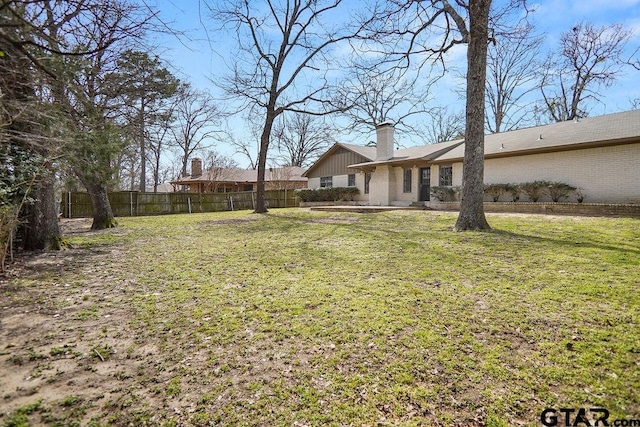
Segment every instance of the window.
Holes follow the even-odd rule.
[[[452,166],[440,166],[439,171],[439,185],[442,186],[452,186]]]
[[[412,189],[412,169],[404,169],[403,191],[405,193],[411,193]]]
[[[356,186],[356,175],[354,174],[349,174],[348,177],[348,187],[352,187]]]
[[[365,179],[364,192],[365,194],[369,194],[369,185],[371,178],[371,172],[366,172],[365,175]]]
[[[321,177],[320,180],[320,187],[323,188],[331,188],[332,186],[332,177],[330,176],[328,177]]]

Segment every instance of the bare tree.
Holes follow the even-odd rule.
[[[410,73],[405,70],[393,67],[384,71],[375,66],[367,67],[355,65],[353,74],[341,85],[340,95],[343,103],[349,107],[343,114],[349,122],[348,129],[363,134],[368,134],[380,124],[389,121],[393,122],[396,130],[400,133],[419,135],[423,133],[418,118],[429,111],[427,104],[430,98],[428,89],[438,80],[437,76],[425,82],[419,73]]]
[[[600,90],[610,86],[621,72],[623,64],[622,55],[626,44],[630,36],[630,32],[626,31],[618,24],[595,27],[589,23],[580,23],[561,35],[559,52],[549,55],[542,68],[541,89],[546,109],[551,119],[558,122],[587,116],[589,111],[589,102],[600,101]]]
[[[463,112],[454,113],[450,113],[447,107],[433,108],[429,114],[431,118],[430,124],[426,130],[426,139],[425,143],[429,144],[450,141],[455,139],[464,138],[465,116]]]
[[[275,119],[286,111],[301,112],[319,115],[339,111],[327,93],[330,86],[330,75],[321,71],[331,68],[326,56],[335,45],[354,36],[355,32],[335,25],[336,18],[340,12],[342,0],[268,0],[264,2],[253,2],[249,0],[227,0],[207,3],[214,18],[233,30],[237,36],[238,48],[230,74],[220,85],[230,98],[240,98],[244,100],[243,107],[262,119],[258,163],[257,190],[255,212],[262,213],[267,211],[265,200],[265,169]]]
[[[179,89],[176,98],[174,109],[174,121],[171,127],[174,138],[174,145],[178,150],[182,166],[181,173],[185,176],[189,159],[195,151],[210,148],[213,144],[213,138],[218,132],[212,127],[219,124],[219,110],[208,93],[194,89],[190,84],[182,84]]]
[[[542,39],[532,34],[533,28],[525,23],[512,31],[509,37],[503,37],[489,44],[487,63],[487,81],[486,98],[487,102],[486,123],[487,130],[491,133],[513,130],[525,125],[532,115],[533,102],[527,102],[526,97],[531,93],[537,90],[538,68],[537,58],[540,54]]]
[[[204,167],[211,185],[210,191],[217,192],[220,184],[224,181],[233,181],[238,179],[239,171],[238,165],[236,161],[230,157],[224,155],[212,149],[205,150],[204,161]]]
[[[153,191],[155,194],[162,179],[163,171],[161,161],[163,154],[167,151],[166,149],[170,142],[171,126],[174,110],[173,111],[174,105],[169,105],[167,108],[159,118],[158,122],[153,125],[148,140],[149,152],[152,162],[151,166],[153,179]]]
[[[273,135],[277,144],[277,148],[279,152],[282,165],[304,167],[308,166],[316,160],[332,143],[334,139],[329,127],[324,120],[320,120],[315,116],[299,113],[293,113],[290,115],[284,115],[280,116],[280,121],[274,126]]]

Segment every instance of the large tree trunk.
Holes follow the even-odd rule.
[[[62,247],[62,237],[59,229],[58,220],[58,210],[56,205],[53,173],[47,168],[43,170],[40,178],[32,191],[31,196],[35,201],[25,206],[25,214],[24,218],[26,222],[23,226],[23,248],[28,251],[41,250],[60,250]]]
[[[273,127],[273,123],[275,118],[271,112],[267,112],[264,128],[261,136],[260,149],[258,157],[257,184],[255,211],[255,213],[266,213],[267,211],[265,196],[265,174],[267,154],[268,150],[271,132]]]
[[[470,0],[469,5],[470,27],[469,37],[468,54],[466,114],[465,150],[464,156],[460,210],[454,229],[458,231],[471,230],[487,230],[491,229],[485,218],[483,203],[484,187],[484,130],[486,75],[488,32],[488,17],[491,4],[491,0]]]
[[[98,230],[117,227],[117,221],[114,216],[109,200],[106,186],[102,184],[95,184],[91,185],[84,184],[86,186],[91,200],[93,213],[93,220],[91,228],[93,230]]]

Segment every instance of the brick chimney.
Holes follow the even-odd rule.
[[[198,177],[202,175],[202,160],[199,158],[193,158],[191,162],[191,176],[194,177]]]
[[[377,139],[376,144],[376,161],[384,160],[388,160],[393,157],[394,147],[394,127],[393,123],[389,122],[384,122],[376,126],[376,135]]]

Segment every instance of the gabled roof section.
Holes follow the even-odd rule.
[[[485,158],[514,156],[518,155],[571,150],[584,148],[640,142],[640,110],[630,111],[551,124],[488,135],[485,136]],[[464,144],[436,158],[434,162],[446,162],[459,161],[464,158]]]
[[[173,181],[172,184],[184,185],[192,183],[207,182],[223,182],[246,183],[253,183],[257,182],[257,169],[221,168],[217,169],[207,170],[202,175],[195,177],[189,176]],[[290,167],[270,168],[265,171],[265,182],[278,181],[308,181],[303,175],[305,171],[303,168],[295,166],[288,166]]]
[[[394,152],[394,157],[387,160],[367,162],[350,165],[348,167],[366,170],[373,169],[379,165],[399,165],[408,164],[419,161],[430,161],[451,150],[463,144],[464,140],[456,140],[432,144],[401,149]]]
[[[309,174],[311,172],[325,160],[332,155],[338,152],[339,150],[344,149],[352,152],[367,159],[374,160],[376,156],[376,147],[363,146],[359,145],[351,144],[339,143],[335,143],[332,147],[327,150],[307,171],[301,176],[307,177]]]

